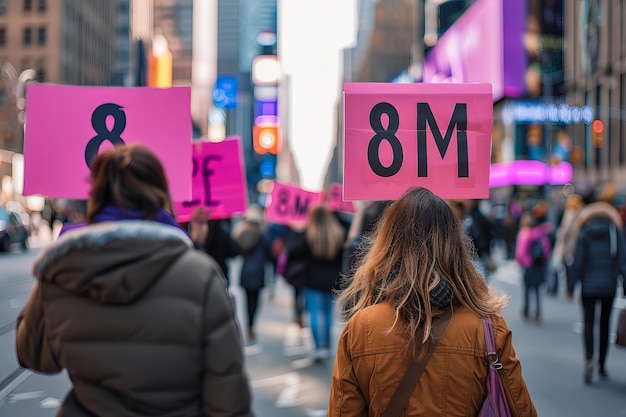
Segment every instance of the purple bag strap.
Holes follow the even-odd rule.
[[[499,360],[495,347],[494,332],[491,318],[482,318],[486,348],[486,355],[489,362],[489,366],[487,388],[487,393],[488,397],[479,413],[479,417],[510,417],[511,414],[504,388],[500,379],[499,370],[504,367]]]
[[[494,334],[491,318],[487,317],[483,317],[482,320],[483,326],[486,345],[486,354],[489,359],[490,365],[493,369],[498,370],[502,369],[502,365],[500,362],[496,352]]]

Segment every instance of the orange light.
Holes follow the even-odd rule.
[[[267,154],[265,153],[276,154],[279,152],[279,148],[278,127],[275,125],[257,125],[255,124],[253,128],[253,143],[254,151],[259,154]]]
[[[596,133],[602,133],[604,130],[604,124],[601,120],[597,119],[592,122],[592,130]]]
[[[592,123],[592,144],[597,148],[601,147],[603,142],[603,138],[604,124],[601,120],[597,119],[595,119]]]

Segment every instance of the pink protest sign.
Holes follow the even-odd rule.
[[[394,200],[412,186],[424,186],[445,199],[484,198],[489,197],[489,178],[492,123],[492,92],[490,84],[399,84],[377,83],[345,83],[344,88],[344,200]]]
[[[192,161],[190,144],[192,139],[192,125],[190,113],[190,87],[169,88],[83,87],[46,84],[28,84],[28,108],[26,113],[24,151],[24,195],[39,194],[49,197],[58,197],[86,199],[89,191],[89,166],[94,156],[101,150],[120,144],[142,143],[153,151],[160,159],[165,169],[172,197],[176,200],[188,200],[191,194],[191,184],[189,177],[192,170]]]
[[[306,222],[308,218],[308,211],[321,202],[321,193],[307,191],[295,186],[281,183],[275,181],[274,187],[269,197],[269,203],[266,207],[265,216],[268,221],[279,224],[289,224]]]
[[[205,208],[209,213],[210,219],[221,219],[243,214],[247,206],[247,193],[245,183],[243,156],[240,138],[233,137],[217,143],[202,141],[190,145],[193,150],[192,197],[189,201],[175,201],[174,206],[177,222],[190,222],[192,212],[199,207]]]
[[[352,201],[344,201],[342,196],[343,192],[343,188],[342,184],[338,183],[332,183],[330,189],[330,194],[328,199],[327,206],[330,211],[354,212],[354,207]]]

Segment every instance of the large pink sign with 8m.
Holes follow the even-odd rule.
[[[344,200],[394,200],[412,186],[424,186],[443,198],[485,198],[489,196],[489,180],[492,122],[492,89],[490,84],[399,84],[377,83],[345,83],[344,88]]]

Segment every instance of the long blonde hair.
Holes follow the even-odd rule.
[[[344,244],[345,236],[346,231],[334,215],[323,206],[315,206],[309,213],[305,234],[306,241],[314,257],[317,258],[330,260],[336,257]]]
[[[425,188],[415,187],[408,190],[387,208],[372,234],[365,239],[364,255],[360,259],[351,283],[340,295],[339,301],[344,303],[349,317],[371,305],[387,302],[392,304],[396,312],[395,319],[389,330],[399,329],[406,335],[405,353],[414,358],[420,358],[422,346],[430,337],[432,320],[435,308],[431,305],[429,294],[444,278],[452,288],[455,301],[482,316],[497,314],[506,304],[508,297],[495,294],[488,286],[485,280],[473,263],[470,250],[471,244],[465,235],[460,223],[446,202]]]

